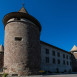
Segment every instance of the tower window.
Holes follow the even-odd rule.
[[[22,39],[22,37],[15,37],[15,41],[21,41]]]
[[[16,18],[13,20],[20,20],[20,18]]]

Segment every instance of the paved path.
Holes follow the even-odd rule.
[[[62,74],[60,75],[43,75],[31,76],[20,76],[23,77],[77,77],[77,74]],[[8,76],[11,77],[18,77],[16,76]]]
[[[42,76],[40,77],[77,77],[77,74],[64,74],[60,75],[54,75]]]

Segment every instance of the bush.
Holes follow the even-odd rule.
[[[4,72],[3,77],[5,77],[9,74],[5,73]]]

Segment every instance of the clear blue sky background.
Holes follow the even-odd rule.
[[[24,0],[25,2],[25,7],[30,15],[31,15],[38,19],[41,24],[42,28],[41,35],[40,39],[45,42],[49,43],[50,44],[58,47],[65,50],[70,51],[71,48],[73,47],[74,43],[77,45],[77,0]],[[16,11],[20,10],[20,9],[22,6],[23,0],[1,0],[0,3],[0,44],[4,44],[4,28],[2,20],[3,20],[4,15],[8,14],[7,13]]]

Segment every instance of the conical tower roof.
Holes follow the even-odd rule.
[[[0,50],[0,52],[4,52],[4,47],[1,43]]]
[[[77,49],[76,45],[74,45],[70,52],[75,51],[77,51]]]
[[[17,12],[21,12],[29,14],[28,13],[27,11],[24,7],[24,6]]]
[[[35,23],[37,27],[38,26],[40,32],[41,30],[41,25],[38,20],[29,14],[28,13],[26,9],[25,10],[24,5],[18,12],[14,12],[8,13],[8,14],[4,16],[3,20],[4,28],[6,25],[8,20],[14,18],[20,18],[18,19],[23,18],[24,18],[34,23],[34,25]]]

